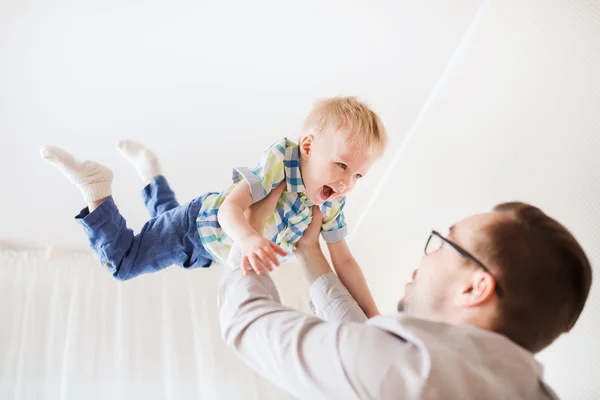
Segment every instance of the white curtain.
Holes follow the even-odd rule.
[[[0,399],[262,399],[291,399],[289,395],[257,375],[224,345],[219,333],[216,302],[217,283],[222,268],[217,266],[204,270],[186,271],[177,267],[122,283],[105,273],[91,252],[78,252],[0,249]],[[307,291],[294,264],[287,264],[288,271],[275,273],[284,298],[292,306],[307,309]]]

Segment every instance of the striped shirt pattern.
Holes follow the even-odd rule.
[[[312,219],[312,204],[306,195],[306,190],[300,172],[299,148],[297,144],[285,138],[270,145],[262,154],[260,160],[255,168],[238,167],[233,170],[232,183],[225,191],[207,196],[201,208],[197,220],[197,226],[202,243],[205,248],[218,263],[225,264],[233,241],[222,229],[217,218],[219,208],[238,182],[245,179],[250,189],[253,203],[260,201],[265,197],[285,179],[286,187],[278,202],[274,213],[265,224],[264,236],[284,249],[289,255],[281,260],[286,260],[291,256],[296,245]],[[331,199],[320,206],[323,216],[322,236],[326,242],[333,243],[344,239],[347,235],[347,228],[343,210],[345,203],[345,197]]]

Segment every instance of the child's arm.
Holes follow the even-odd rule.
[[[273,270],[272,263],[278,266],[279,262],[276,254],[285,255],[285,251],[252,228],[245,217],[244,212],[252,205],[253,201],[249,185],[243,180],[238,183],[230,194],[225,199],[218,212],[218,219],[220,224],[223,229],[232,240],[241,246],[244,257],[242,267],[245,274],[248,272],[248,264],[250,264],[256,273],[261,274],[263,270],[260,264],[262,263],[269,271]]]
[[[334,269],[336,273],[353,298],[354,298],[368,318],[375,316],[380,314],[369,289],[363,273],[359,265],[351,253],[345,239],[334,243],[327,243]]]

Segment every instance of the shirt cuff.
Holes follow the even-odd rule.
[[[331,231],[322,231],[322,236],[326,243],[334,243],[338,242],[342,240],[347,236],[348,230],[346,225],[342,227],[342,228]]]
[[[368,319],[358,304],[352,297],[336,275],[332,272],[320,276],[309,288],[311,301],[310,308],[320,319],[331,322],[356,322],[363,323]]]
[[[317,315],[321,315],[322,311],[329,307],[334,300],[345,297],[350,301],[355,301],[341,282],[336,274],[332,272],[329,272],[316,279],[310,287],[309,291],[311,302],[311,308]]]
[[[249,186],[252,197],[253,204],[261,200],[265,197],[264,189],[260,180],[251,170],[245,167],[239,167],[233,169],[233,182],[236,183],[240,181],[240,176],[247,181]]]

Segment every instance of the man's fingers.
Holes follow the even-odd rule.
[[[313,207],[313,219],[312,221],[316,222],[316,225],[320,228],[322,224],[323,215],[319,207]]]
[[[262,227],[267,219],[274,213],[278,201],[281,196],[282,192],[285,187],[285,180],[284,182],[272,190],[267,197],[258,202],[251,205],[249,209],[244,213],[250,223],[257,231],[262,232]]]
[[[286,182],[285,179],[274,189],[272,189],[271,193],[274,194],[272,195],[278,199],[280,199],[279,198],[283,192],[286,186]]]
[[[273,188],[265,200],[264,198],[264,204],[259,205],[261,208],[264,207],[264,209],[270,211],[265,214],[271,215],[275,209],[278,201],[281,196],[283,191],[285,187],[285,180],[276,187],[277,188]],[[265,215],[264,218],[267,218],[267,215]]]
[[[318,206],[313,206],[312,211],[313,209],[313,216],[311,221],[307,229],[304,233],[304,237],[308,235],[310,237],[318,235],[320,231],[322,224],[323,215]]]
[[[312,206],[312,218],[310,223],[307,229],[306,229],[296,247],[296,250],[300,250],[308,246],[319,246],[319,236],[321,231],[323,219],[323,215],[318,206]]]

